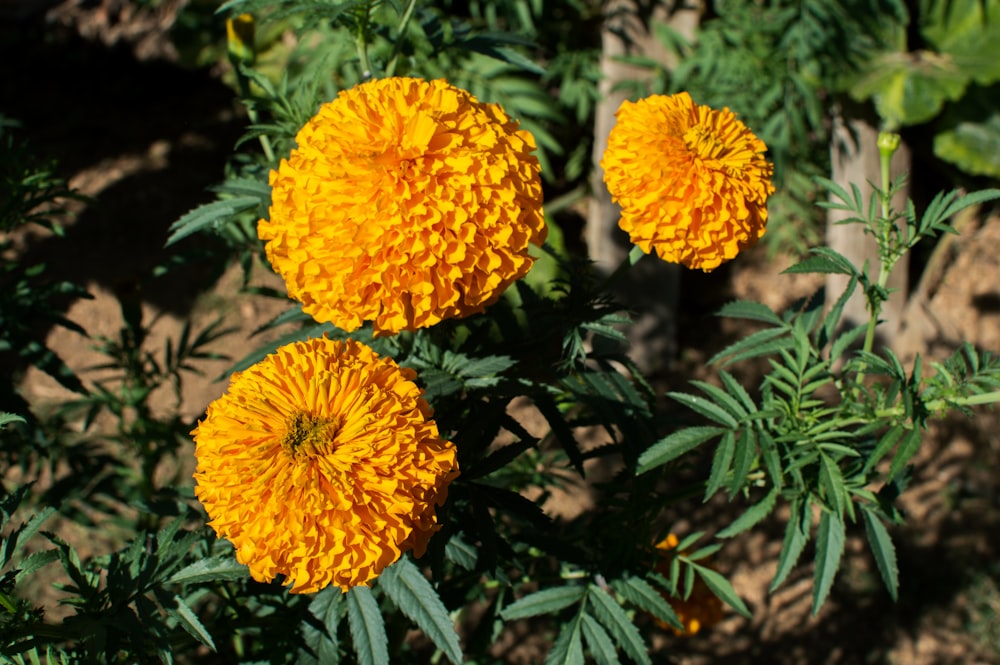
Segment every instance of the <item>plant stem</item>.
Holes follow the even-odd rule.
[[[399,56],[400,46],[403,40],[403,36],[407,28],[416,5],[416,0],[409,0],[405,9],[397,30],[397,35],[393,47],[393,53],[389,63],[386,69],[386,76],[390,77],[394,75]]]

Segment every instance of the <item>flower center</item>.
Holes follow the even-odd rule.
[[[281,439],[281,445],[284,451],[297,461],[302,459],[330,453],[334,447],[334,440],[342,424],[341,419],[336,417],[330,418],[317,417],[306,412],[301,411],[296,413],[286,420],[286,430],[284,435]]]
[[[723,158],[728,146],[720,138],[717,132],[713,131],[712,127],[701,125],[696,125],[684,133],[684,142],[693,153],[706,160],[713,160]]]

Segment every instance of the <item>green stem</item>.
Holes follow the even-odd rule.
[[[249,101],[251,97],[250,85],[249,80],[242,70],[242,66],[238,63],[234,62],[234,67],[241,96],[244,101],[248,117],[253,125],[258,122],[258,115],[255,109]],[[261,134],[259,137],[260,144],[269,164],[274,164],[275,156],[268,135]]]
[[[404,35],[414,11],[416,4],[416,0],[409,0],[398,27],[396,39],[393,46],[393,53],[389,63],[386,69],[386,76],[390,77],[394,75],[395,70],[398,60],[400,50]]]
[[[880,172],[881,180],[879,192],[880,212],[881,216],[877,221],[874,231],[878,242],[879,252],[879,275],[877,284],[878,294],[884,292],[896,261],[888,250],[891,239],[891,232],[889,226],[893,223],[891,217],[891,158],[900,145],[900,135],[888,132],[880,132],[877,141],[880,157]],[[880,300],[870,298],[868,303],[869,307],[869,318],[863,348],[865,352],[871,352],[874,344],[875,334],[882,305]],[[862,384],[866,367],[863,362],[858,369],[857,383]]]

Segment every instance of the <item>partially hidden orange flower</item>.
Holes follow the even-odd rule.
[[[765,232],[767,219],[766,199],[775,190],[770,180],[774,168],[763,157],[767,147],[727,107],[720,111],[694,103],[686,91],[673,95],[654,95],[636,102],[624,101],[616,113],[617,121],[610,133],[601,164],[608,189],[621,208],[620,225],[646,254],[655,250],[662,260],[709,272],[756,243]]]
[[[529,244],[540,245],[546,239],[539,166],[533,137],[495,105],[479,102],[474,96],[441,80],[427,81],[414,78],[388,78],[364,82],[323,106],[296,136],[298,146],[270,177],[272,196],[269,219],[260,221],[257,229],[271,264],[284,279],[290,296],[301,302],[306,314],[350,331],[371,320],[377,335],[427,327],[440,321],[481,312],[530,269]]]
[[[206,415],[194,431],[197,462],[195,493],[206,509],[215,532],[233,543],[238,561],[247,565],[254,579],[267,582],[282,574],[293,592],[314,592],[334,583],[343,590],[369,583],[407,550],[421,556],[431,535],[437,530],[435,508],[445,501],[448,485],[458,474],[455,446],[440,436],[430,408],[413,381],[415,374],[353,340],[341,342],[322,338],[285,345],[248,370],[234,374],[227,392],[208,407]]]
[[[721,600],[711,591],[700,577],[696,576],[690,595],[686,598],[669,596],[666,592],[661,593],[669,603],[683,626],[683,630],[679,630],[675,627],[659,619],[654,620],[661,628],[672,631],[679,636],[689,636],[697,634],[701,629],[717,625],[723,618],[723,605]],[[670,557],[672,552],[678,545],[679,541],[677,535],[671,533],[655,546],[663,554],[654,569],[662,575],[670,576]]]

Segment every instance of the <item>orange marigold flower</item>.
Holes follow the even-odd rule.
[[[528,254],[529,243],[540,245],[546,237],[538,162],[533,138],[495,104],[487,104],[442,80],[428,81],[412,78],[388,78],[361,83],[323,106],[297,135],[298,148],[271,173],[272,199],[269,221],[261,220],[257,227],[271,264],[284,279],[289,293],[314,319],[351,331],[370,320],[381,335],[426,327],[448,318],[468,316],[495,302],[509,285],[526,274],[534,261]]]
[[[764,233],[767,219],[766,199],[774,190],[770,180],[773,169],[763,156],[766,146],[727,108],[719,111],[695,104],[686,92],[669,96],[655,95],[633,103],[625,100],[619,109],[601,164],[608,189],[621,208],[620,225],[646,254],[654,249],[663,260],[708,272],[736,256],[741,250],[753,246]]]
[[[435,507],[444,503],[449,482],[458,475],[455,446],[440,437],[429,406],[412,380],[416,374],[353,340],[342,342],[322,338],[286,345],[245,371],[234,375],[227,393],[212,403],[193,434],[197,446],[196,494],[211,517],[210,526],[235,545],[237,559],[248,566],[254,579],[267,582],[282,574],[295,593],[314,592],[334,583],[344,590],[368,583],[409,549],[422,556],[429,538],[437,529]]]
[[[669,596],[666,592],[661,593],[670,604],[684,628],[680,630],[658,619],[654,620],[661,628],[672,631],[679,636],[696,634],[702,629],[718,624],[723,618],[723,605],[721,600],[711,591],[700,577],[696,576],[691,593],[687,598]],[[661,560],[655,565],[655,570],[665,576],[670,576],[670,552],[676,548],[679,542],[678,537],[673,532],[656,545],[656,549],[663,553]]]

